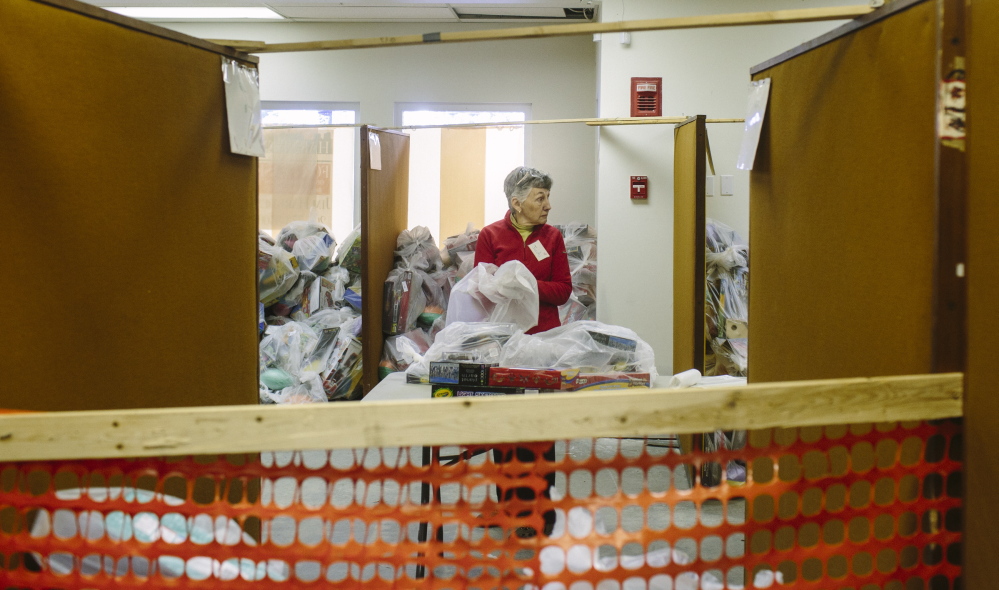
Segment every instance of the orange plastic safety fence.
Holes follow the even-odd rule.
[[[704,435],[718,450],[678,452],[670,439],[585,439],[483,447],[367,449],[185,458],[6,463],[0,467],[0,588],[340,588],[543,588],[547,590],[684,590],[753,587],[910,590],[955,588],[960,574],[960,424],[950,421],[754,431],[742,449],[737,433]]]

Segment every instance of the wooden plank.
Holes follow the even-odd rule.
[[[414,35],[305,42],[268,44],[252,53],[298,52],[432,44],[461,42],[506,40],[622,32],[632,32],[794,23],[850,19],[870,13],[874,9],[866,5],[742,13],[600,23],[561,25],[550,25],[505,29],[433,33]]]
[[[708,431],[947,418],[962,415],[962,373],[759,384],[740,387],[697,389],[638,389],[542,395],[477,398],[446,398],[412,401],[87,412],[0,415],[0,455],[7,461],[233,453],[285,450],[513,442],[584,437],[617,437],[691,433]]]
[[[462,234],[467,228],[468,222],[481,229],[485,224],[485,191],[486,129],[443,129],[441,133],[440,166],[440,210],[438,242],[442,242],[443,237]]]
[[[0,2],[0,110],[3,114],[0,153],[0,216],[5,226],[4,242],[18,247],[4,266],[3,284],[18,303],[0,331],[0,407],[42,410],[68,410],[237,404],[256,401],[258,363],[256,247],[257,241],[257,158],[230,153],[220,54],[197,43],[184,44],[121,22],[104,11],[74,2],[46,3],[18,0]]]
[[[996,336],[999,332],[999,316],[996,312],[996,295],[999,291],[999,242],[996,238],[996,221],[999,217],[999,203],[995,189],[995,169],[999,156],[999,77],[995,75],[999,68],[999,2],[976,2],[971,8],[967,23],[967,84],[972,91],[967,97],[968,132],[967,139],[967,256],[967,366],[965,400],[964,438],[963,563],[963,588],[988,588],[995,583],[994,557],[999,553],[999,540],[994,529],[996,507],[999,503],[999,446],[995,439],[999,416],[999,397],[996,384]]]
[[[924,2],[756,75],[772,78],[769,103],[754,167],[750,175],[750,314],[754,328],[749,354],[749,379],[754,382],[875,375],[928,373],[933,370],[933,304],[937,218],[935,123],[937,19],[935,2]]]
[[[361,231],[362,253],[362,333],[363,385],[365,394],[378,383],[378,370],[384,338],[382,330],[384,280],[394,265],[394,252],[398,234],[407,229],[408,217],[409,150],[409,136],[403,133],[363,125],[361,129]],[[371,145],[369,133],[379,137],[381,170],[371,168]]]
[[[233,45],[216,43],[203,39],[191,36],[169,29],[103,9],[93,5],[73,0],[30,0],[37,3],[48,5],[57,8],[140,32],[205,50],[245,62],[255,64],[259,63],[259,58],[249,55]]]
[[[674,165],[673,274],[673,373],[691,369],[704,370],[705,327],[705,243],[706,219],[705,184],[706,180],[705,115],[696,115],[676,127],[674,134]]]

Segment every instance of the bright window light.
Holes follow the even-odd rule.
[[[351,125],[355,123],[356,113],[352,110],[291,109],[262,109],[262,123],[264,127],[313,125],[327,125],[344,124]]]
[[[107,10],[138,19],[262,19],[283,20],[282,16],[267,7],[105,7]]]

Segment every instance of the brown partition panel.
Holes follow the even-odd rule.
[[[750,232],[753,276],[750,285],[750,315],[753,325],[753,342],[749,352],[750,379],[755,382],[930,372],[932,361],[936,187],[935,182],[936,2],[922,2],[755,74],[756,79],[771,78],[769,105],[751,179]]]
[[[706,134],[705,115],[698,115],[676,126],[674,134],[674,203],[673,246],[673,373],[695,368],[703,372],[705,343],[704,331],[705,315],[705,165],[706,159],[705,140]]]
[[[995,74],[999,69],[999,2],[975,3],[969,15],[967,77],[968,136],[967,141],[968,173],[968,257],[967,261],[968,315],[968,351],[965,390],[965,544],[964,588],[987,588],[995,583],[994,562],[999,546],[992,526],[995,521],[995,508],[999,501],[999,446],[994,439],[999,421],[999,397],[996,384],[996,336],[999,332],[999,315],[996,310],[999,287],[999,244],[996,227],[999,222],[999,201],[996,197],[994,178],[996,163],[999,159],[999,81]]]
[[[21,0],[0,3],[0,79],[0,112],[4,113],[0,146],[0,212],[8,253],[1,282],[8,303],[0,339],[0,407],[46,410],[98,409],[255,403],[257,396],[256,221],[256,158],[230,154],[219,54],[199,43],[178,43],[179,34],[150,35],[151,25],[125,26],[123,17],[67,1],[54,5]]]
[[[362,268],[362,314],[363,370],[362,383],[365,395],[378,383],[378,370],[384,338],[382,329],[383,293],[384,282],[394,263],[394,251],[398,234],[407,228],[408,215],[409,153],[409,135],[363,125],[361,129],[361,219]],[[371,134],[378,137],[380,170],[371,167],[373,145]]]

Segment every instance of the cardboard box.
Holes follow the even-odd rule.
[[[637,342],[634,340],[612,335],[602,332],[598,332],[590,330],[588,333],[592,338],[596,342],[607,347],[629,352],[635,352],[637,348]]]
[[[431,383],[431,395],[435,398],[449,397],[498,396],[502,395],[539,393],[539,390],[533,389],[505,387],[471,386],[443,384],[435,384]]]
[[[580,373],[577,377],[572,391],[585,391],[619,389],[637,387],[651,387],[651,375],[647,373]]]
[[[563,390],[571,390],[579,374],[579,369],[568,369],[562,370],[494,367],[489,370],[489,381],[487,385],[501,387],[529,387],[542,389]]]
[[[466,363],[446,361],[431,361],[429,371],[429,383],[444,384],[458,384],[468,386],[489,386],[489,370],[496,364],[474,363]]]

